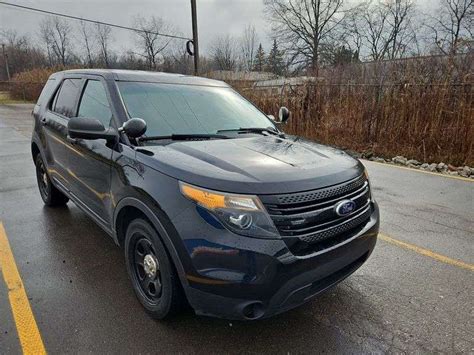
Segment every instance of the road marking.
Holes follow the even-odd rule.
[[[466,269],[474,272],[474,265],[450,258],[427,249],[405,242],[398,240],[384,234],[379,233],[378,237],[382,240],[389,243],[415,252],[422,255],[426,256],[443,263],[458,267],[459,268]]]
[[[456,179],[458,180],[470,182],[474,182],[474,179],[459,176],[455,176],[443,174],[435,172],[433,172],[402,166],[400,166],[388,163],[377,162],[363,159],[364,162],[367,162],[382,165],[387,167],[391,167],[406,170],[422,173],[432,175],[438,176],[446,178]]]
[[[0,221],[0,268],[3,274],[3,277],[8,288],[8,294],[10,303],[22,349],[24,354],[46,354],[43,342],[29,303],[22,281],[13,256],[3,224]]]

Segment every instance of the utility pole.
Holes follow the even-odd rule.
[[[2,44],[2,50],[5,64],[7,77],[8,81],[10,81],[10,74],[8,60],[8,56],[5,49],[5,44]]]
[[[198,36],[197,17],[196,0],[191,0],[192,23],[193,38],[194,68],[194,73],[195,75],[199,75],[199,53]]]

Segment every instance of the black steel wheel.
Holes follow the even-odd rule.
[[[145,219],[137,218],[130,223],[127,229],[125,241],[125,253],[127,268],[130,277],[137,297],[148,313],[155,319],[163,319],[175,314],[184,306],[185,300],[179,279],[169,255],[158,234],[151,224]]]
[[[152,303],[158,303],[161,296],[162,287],[160,271],[160,265],[156,256],[156,253],[152,244],[151,241],[142,235],[138,235],[133,239],[135,240],[133,249],[134,253],[133,257],[134,261],[134,274],[140,286],[140,290],[147,299]]]
[[[46,205],[51,207],[58,206],[64,206],[70,199],[60,191],[52,184],[45,165],[42,158],[40,154],[38,154],[35,161],[37,182],[41,198]]]

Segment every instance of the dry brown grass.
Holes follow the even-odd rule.
[[[277,114],[279,106],[286,106],[292,111],[292,118],[284,129],[289,133],[301,135],[324,143],[358,151],[369,151],[376,155],[387,157],[401,155],[426,162],[444,162],[453,164],[474,166],[473,146],[474,126],[472,83],[472,62],[467,62],[467,67],[442,62],[436,68],[426,68],[428,63],[393,63],[389,68],[385,65],[383,77],[373,68],[362,68],[365,72],[361,74],[352,69],[348,69],[342,74],[336,70],[328,75],[331,79],[283,91],[278,94],[272,93],[268,90],[240,89],[246,96],[268,114]],[[445,70],[451,72],[429,78],[424,74]]]
[[[472,89],[474,81],[474,54],[452,58],[425,58],[355,65],[321,70],[319,82],[291,88],[258,90],[236,84],[236,88],[268,114],[276,115],[280,106],[287,106],[292,112],[292,118],[285,128],[287,132],[304,136],[326,144],[387,157],[401,155],[426,162],[443,162],[455,165],[474,165],[473,145],[474,141],[474,105]],[[49,75],[62,68],[38,69],[16,75],[9,85],[12,99],[36,101]]]

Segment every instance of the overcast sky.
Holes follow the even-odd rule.
[[[18,4],[109,22],[131,26],[135,15],[149,16],[156,15],[175,25],[186,36],[192,36],[190,9],[190,0],[39,0],[5,0]],[[263,14],[263,0],[197,0],[198,14],[199,34],[202,51],[206,52],[212,40],[219,34],[241,35],[246,25],[253,24],[259,35],[259,39],[265,47],[269,47],[269,25],[265,21]],[[0,29],[14,29],[22,33],[28,33],[37,39],[38,25],[45,15],[23,11],[0,5]],[[114,47],[119,50],[125,50],[132,45],[132,34],[127,31],[113,29]],[[424,11],[439,0],[415,0]],[[74,25],[78,22],[71,20]],[[351,0],[356,3],[359,0]]]

